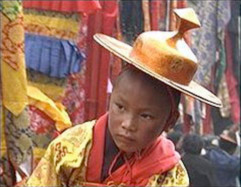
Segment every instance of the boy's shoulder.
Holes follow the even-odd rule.
[[[56,141],[66,139],[72,138],[73,137],[77,137],[81,138],[81,136],[83,136],[88,133],[88,134],[92,132],[93,127],[96,121],[97,120],[91,120],[93,121],[88,121],[81,124],[79,124],[69,128],[66,130],[53,141]]]
[[[90,121],[82,124],[77,125],[68,129],[51,142],[44,157],[47,160],[52,160],[57,172],[58,174],[60,167],[64,166],[68,167],[79,166],[82,161],[84,158],[79,155],[84,155],[87,149],[89,150],[92,140],[93,133],[93,129],[95,122],[96,121]]]
[[[93,121],[89,121],[82,124],[79,124],[72,127],[66,130],[50,143],[50,147],[54,148],[54,150],[58,150],[59,147],[65,147],[72,150],[73,150],[81,145],[79,144],[85,144],[89,142],[92,138],[93,132],[93,128],[96,121],[94,119]]]

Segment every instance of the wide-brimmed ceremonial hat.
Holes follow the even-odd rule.
[[[235,132],[233,132],[229,130],[225,130],[220,134],[219,138],[220,136],[221,139],[234,144],[237,145],[238,143],[237,142],[237,138]]]
[[[221,100],[208,90],[193,80],[194,75],[198,68],[198,60],[184,40],[183,36],[185,32],[191,29],[200,27],[199,21],[193,9],[189,8],[179,9],[174,10],[177,19],[178,27],[177,31],[168,32],[160,31],[147,31],[140,34],[134,42],[133,47],[112,37],[99,33],[94,35],[94,39],[102,46],[115,55],[144,72],[183,93],[215,107],[221,107],[222,105]]]

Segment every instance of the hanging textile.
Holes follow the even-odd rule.
[[[38,71],[52,77],[64,78],[72,73],[76,73],[80,71],[80,67],[84,57],[80,52],[75,44],[69,41],[65,40],[61,40],[39,35],[25,34],[25,39],[26,63],[28,68]]]
[[[0,180],[2,185],[7,186],[14,186],[16,179],[16,173],[20,174],[20,176],[24,177],[27,175],[20,167],[21,164],[28,161],[28,157],[31,155],[32,147],[32,132],[30,128],[30,122],[28,112],[28,107],[27,107],[17,116],[16,116],[4,107],[3,115],[4,119],[1,125],[1,129],[4,133],[4,139],[0,142],[4,141],[6,144],[6,148],[3,150],[1,150],[0,165],[0,169],[4,169],[2,174],[0,176]]]
[[[84,110],[83,106],[84,98],[84,91],[83,84],[79,83],[84,81],[85,62],[83,57],[86,52],[86,38],[84,32],[86,32],[86,21],[87,17],[82,14],[72,12],[71,13],[37,9],[28,9],[26,7],[24,11],[26,20],[25,25],[25,29],[27,33],[36,36],[44,36],[54,38],[58,41],[65,41],[58,44],[59,45],[53,44],[52,46],[56,50],[50,49],[52,57],[55,54],[55,58],[50,57],[53,62],[54,58],[57,67],[54,67],[52,62],[52,70],[61,70],[52,72],[54,74],[63,74],[66,68],[61,68],[61,63],[56,61],[58,57],[57,54],[60,56],[67,52],[68,59],[76,62],[77,71],[70,71],[68,75],[51,77],[45,74],[36,71],[32,69],[28,69],[28,73],[29,85],[36,87],[54,101],[62,102],[66,107],[67,112],[70,116],[72,122],[75,124],[83,122],[83,116]],[[32,118],[33,122],[37,119],[40,127],[42,123],[39,116],[39,118]],[[33,62],[28,60],[26,61],[29,62],[32,67],[36,61]],[[76,56],[81,58],[79,62],[75,60]],[[75,52],[70,55],[69,51]],[[45,58],[44,64],[48,63]],[[47,119],[43,119],[43,121],[47,121]],[[66,65],[69,63],[63,63]],[[83,74],[80,77],[79,74]],[[75,112],[75,115],[71,114]],[[78,43],[77,45],[73,43]]]
[[[144,18],[142,6],[142,1],[120,0],[122,1],[119,1],[120,9],[120,19],[122,32],[123,40],[128,43],[132,44],[134,39],[141,33],[144,31]]]
[[[241,34],[240,32],[241,24],[240,19],[241,21],[241,13],[240,6],[237,6],[237,2],[234,1],[230,1],[231,7],[231,18],[232,18],[227,26],[227,31],[229,34],[229,35],[231,42],[232,47],[233,65],[233,73],[237,81],[240,79],[240,72],[241,56],[240,47],[241,37],[240,39]],[[238,83],[240,88],[240,80]]]
[[[60,132],[68,128],[72,125],[68,115],[65,111],[65,110],[64,106],[60,103],[55,103],[43,93],[38,89],[34,87],[30,86],[28,86],[28,90],[27,92],[29,99],[29,101],[30,105],[34,106],[42,111],[46,114],[53,120],[56,122],[55,127],[56,125],[56,129]]]
[[[27,70],[28,84],[28,85],[36,87],[39,89],[51,99],[54,101],[61,101],[64,94],[65,87],[67,83],[67,82],[66,78],[56,78],[47,76],[39,72],[29,69]]]
[[[168,2],[170,3],[169,22],[169,30],[170,30],[172,31],[177,29],[176,21],[176,17],[175,14],[173,10],[177,8],[177,1],[176,0]]]
[[[222,84],[221,78],[222,80],[226,69],[226,55],[225,44],[224,40],[222,41],[220,41],[219,55],[219,59],[216,64],[215,80],[214,85],[216,91],[221,83]],[[226,82],[226,79],[225,80]]]
[[[31,122],[30,128],[33,133],[32,138],[33,143],[35,147],[35,149],[38,148],[44,148],[44,149],[48,146],[51,141],[59,135],[59,133],[56,128],[54,124],[55,124],[55,121],[45,114],[45,113],[34,106],[30,106],[29,109],[29,114]]]
[[[212,134],[214,126],[212,117],[211,113],[212,107],[206,104],[199,102],[201,105],[202,106],[201,111],[204,111],[204,113],[202,117],[202,120],[200,120],[202,123],[203,129],[203,133],[206,134]],[[207,88],[208,89],[213,92],[214,92],[215,72],[215,67],[213,67],[210,72],[210,82]],[[196,111],[197,115],[200,115],[200,117],[202,113],[200,111]]]
[[[93,39],[93,35],[98,32],[112,36],[115,34],[115,26],[117,17],[118,9],[118,1],[110,1],[106,0],[104,1],[100,1],[102,10],[97,12],[89,17],[88,24],[88,34],[87,38],[88,44],[88,48],[87,52],[88,56],[86,64],[86,86],[85,113],[86,111],[85,120],[94,119],[102,115],[106,112],[107,108],[107,88],[109,73],[109,67],[111,57],[110,53],[97,44]]]
[[[80,74],[71,75],[68,79],[68,82],[65,90],[65,94],[63,98],[62,102],[66,108],[66,109],[73,124],[74,125],[78,124],[84,121],[84,116],[85,112],[84,108],[85,100],[85,92],[84,88],[85,76],[83,71],[82,70]]]
[[[114,81],[117,77],[121,71],[122,67],[122,60],[114,55],[111,55],[110,58],[110,63],[109,67],[110,67],[109,73],[109,77],[110,81],[109,79],[108,84],[109,86],[109,80],[111,85],[111,82],[115,82]],[[121,40],[122,40],[122,37],[120,25],[120,13],[119,9],[117,9],[116,22],[116,27],[113,33],[114,37],[116,37],[116,39]],[[107,88],[108,90],[108,85]],[[108,96],[109,98],[109,93]],[[118,5],[117,6],[118,8]]]
[[[0,153],[5,154],[6,152],[6,148],[7,150],[6,145],[6,140],[4,130],[5,132],[5,121],[4,115],[3,113],[4,111],[1,100],[0,102],[0,118],[1,122],[0,131],[0,142],[1,140],[0,145]]]
[[[34,146],[32,152],[33,157],[32,158],[32,169],[34,169],[40,160],[43,155],[44,155],[46,147],[48,146],[50,142],[60,134],[57,130],[55,126],[55,121],[53,120],[42,111],[33,106],[29,106],[29,114],[31,123],[30,128],[32,132],[32,141]]]
[[[47,9],[42,9],[41,6],[35,8],[36,3],[41,3],[46,5],[47,1],[38,1],[26,2],[23,3],[34,6],[24,9],[24,17],[26,61],[28,67],[27,71],[29,88],[35,88],[28,90],[30,105],[29,114],[30,116],[33,146],[32,154],[33,168],[37,165],[39,161],[44,154],[46,149],[50,142],[64,130],[72,125],[70,117],[68,113],[69,109],[64,106],[62,101],[65,96],[67,87],[69,88],[68,81],[69,77],[77,74],[84,69],[84,51],[80,50],[77,45],[79,41],[80,27],[82,24],[83,12],[74,12],[66,9],[66,5],[61,11],[55,11],[50,7],[46,6]],[[55,6],[63,2],[52,1],[48,4],[52,4]],[[70,1],[66,3],[74,5],[77,1]],[[78,90],[76,90],[77,94],[84,94]],[[79,103],[77,99],[74,103]],[[77,112],[75,116],[79,116]],[[83,106],[81,109],[83,113]],[[83,102],[84,98],[80,101]],[[86,13],[91,13],[87,11]]]
[[[5,123],[5,136],[6,140],[8,157],[10,158],[11,162],[13,162],[18,165],[22,163],[27,159],[27,155],[30,155],[30,153],[32,146],[31,136],[32,134],[30,128],[30,122],[28,114],[28,108],[24,109],[19,116],[15,116],[10,112],[7,110],[5,110],[5,114],[4,115],[6,120]]]
[[[24,37],[23,20],[23,16],[21,10],[21,3],[18,1],[1,1],[2,12],[1,13],[1,69],[2,89],[3,105],[11,112],[15,115],[19,115],[24,109],[27,104],[28,104],[27,99],[26,90],[27,92],[26,85],[27,84],[26,77],[24,57]],[[10,12],[9,16],[4,13],[8,13]]]
[[[62,101],[70,117],[72,124],[74,125],[83,123],[85,120],[85,115],[86,91],[85,92],[86,87],[85,83],[86,79],[86,68],[87,64],[86,63],[86,58],[82,63],[81,71],[79,73],[70,75],[67,80],[65,91]],[[87,30],[88,17],[86,17],[82,16],[81,20],[80,29],[78,36],[78,40],[76,42],[80,51],[85,54],[87,54],[87,45],[89,48],[90,43],[87,43],[87,32],[89,28]],[[87,83],[90,84],[90,82]]]
[[[78,36],[79,32],[79,26],[81,23],[81,18],[82,16],[78,14],[73,14],[67,13],[63,14],[58,12],[44,11],[38,11],[31,9],[25,9],[24,12],[24,22],[25,32],[34,34],[47,36],[55,38],[70,40],[76,40]],[[68,25],[68,27],[65,26]]]
[[[192,50],[199,60],[200,68],[197,72],[195,77],[196,81],[204,85],[209,85],[210,79],[206,83],[205,78],[210,71],[211,67],[217,62],[216,56],[216,52],[220,46],[217,46],[217,40],[222,40],[225,38],[221,38],[221,34],[224,30],[227,24],[230,19],[230,1],[202,1],[188,0],[188,6],[194,8],[194,9],[198,16],[202,26],[200,29],[192,32]]]
[[[150,9],[149,0],[144,0],[143,2],[142,0],[142,5],[144,17],[144,31],[150,31],[151,29],[150,14]]]
[[[21,1],[17,0],[19,1],[15,0],[17,1],[9,1],[1,2],[0,5],[0,11],[6,16],[7,16],[10,21],[12,21],[16,19],[22,11]]]
[[[151,30],[159,30],[163,31],[166,30],[166,24],[167,24],[166,20],[167,8],[167,4],[170,2],[166,0],[157,1],[155,0],[149,0],[150,4],[150,8],[151,24]]]
[[[92,13],[101,8],[101,7],[98,0],[84,0],[86,1],[80,0],[73,1],[65,0],[58,0],[52,1],[47,0],[43,1],[24,1],[23,5],[25,9],[26,8],[29,8],[41,10],[46,10],[62,12],[67,12],[71,13],[76,12],[87,13]]]
[[[159,30],[159,26],[158,22],[159,24],[160,12],[160,1],[156,1],[150,0],[150,7],[151,23],[151,29],[154,30]]]
[[[230,97],[229,95],[227,83],[225,75],[224,74],[220,82],[217,94],[218,98],[222,101],[223,106],[224,107],[220,108],[220,113],[223,118],[227,118],[230,117],[231,112]]]
[[[237,87],[237,81],[234,76],[233,73],[233,64],[232,47],[229,35],[227,32],[225,39],[227,54],[227,68],[225,73],[227,82],[228,90],[230,98],[231,110],[231,117],[233,121],[234,124],[240,124],[240,98],[238,94]]]
[[[191,40],[187,39],[187,41],[191,46],[194,53],[199,61],[199,66],[202,68],[199,68],[195,75],[195,81],[196,81],[207,87],[211,86],[212,88],[214,82],[211,82],[212,78],[212,71],[210,71],[218,59],[216,57],[217,51],[220,51],[218,43],[223,40],[222,34],[230,18],[230,14],[229,3],[228,1],[199,1],[189,0],[187,2],[189,7],[193,8],[197,14],[201,23],[201,28],[197,30],[193,30],[190,34],[191,34]],[[199,101],[195,101],[195,124],[203,124],[204,131],[210,131],[211,127],[211,118],[209,121],[208,119],[203,122],[202,105]],[[208,105],[207,107],[207,113],[209,110]],[[206,118],[211,115],[207,115]]]
[[[108,100],[107,97],[108,82],[109,76],[109,70],[111,57],[112,55],[106,50],[103,47],[99,46],[100,52],[100,57],[99,64],[100,62],[99,76],[99,80],[98,80],[100,85],[98,88],[98,98],[97,96],[98,105],[97,116],[95,117],[99,117],[102,115],[106,112],[108,106],[107,105]],[[119,10],[118,5],[118,1],[110,1],[106,0],[101,3],[101,5],[103,10],[102,13],[102,19],[101,32],[107,35],[112,36],[116,33],[116,28],[117,14]]]
[[[1,148],[0,167],[1,171],[0,180],[1,184],[5,186],[13,186],[16,180],[15,175],[15,171],[20,171],[19,165],[24,162],[30,153],[32,145],[31,137],[31,133],[29,130],[29,117],[27,111],[28,110],[27,106],[28,102],[27,95],[27,90],[26,88],[27,84],[25,68],[24,53],[24,35],[23,18],[21,1],[0,1],[1,39],[1,47],[0,45],[1,53],[1,97],[2,101],[1,106]]]
[[[74,49],[77,49],[81,56],[81,60],[77,64],[80,66],[78,71],[73,71],[61,78],[59,77],[52,77],[36,71],[32,69],[28,69],[28,76],[30,81],[30,85],[37,87],[50,98],[64,104],[68,113],[72,123],[76,124],[84,122],[84,112],[85,92],[84,88],[85,74],[85,63],[84,59],[86,52],[87,44],[86,40],[87,30],[87,22],[88,16],[84,13],[93,13],[101,8],[98,1],[43,1],[35,1],[33,2],[24,2],[26,22],[25,23],[25,27],[27,34],[50,37],[59,40],[63,40],[67,41],[68,47],[66,51],[66,45],[64,44],[65,50],[68,54],[66,54],[74,60],[75,55],[69,53],[69,48],[76,53],[76,52],[69,44],[74,44]],[[39,117],[38,122],[41,126],[41,117]],[[63,72],[65,68],[58,68]],[[60,50],[60,56],[62,53],[60,48]],[[31,120],[35,120],[38,118],[34,118]]]
[[[0,160],[0,170],[1,168],[0,175],[0,184],[6,186],[6,187],[10,187],[14,186],[16,182],[15,171],[12,165],[7,156],[2,154]]]

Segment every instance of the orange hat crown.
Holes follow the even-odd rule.
[[[191,82],[196,71],[198,66],[196,57],[186,43],[183,38],[183,34],[187,31],[191,29],[200,27],[200,24],[195,13],[193,9],[189,8],[184,9],[177,9],[174,11],[176,16],[177,16],[178,30],[171,32],[153,31],[145,32],[139,35],[135,41],[130,56],[160,75],[180,84],[187,85]]]

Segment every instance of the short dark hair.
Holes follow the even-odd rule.
[[[144,80],[148,81],[149,82],[154,85],[158,88],[168,87],[171,92],[172,95],[176,106],[177,108],[180,102],[181,96],[181,92],[165,84],[151,76],[145,73],[140,70],[139,70],[133,66],[128,64],[128,65],[125,66],[118,76],[114,82],[113,86],[113,90],[115,89],[116,85],[120,84],[119,83],[123,78],[124,77],[131,74],[141,74]]]
[[[218,137],[214,135],[210,134],[206,135],[202,135],[204,136],[202,137],[204,142],[204,148],[215,147],[213,146],[218,146]],[[215,141],[216,139],[216,143],[215,145]]]
[[[200,154],[202,149],[204,146],[204,142],[201,136],[200,136],[196,134],[189,134],[185,136],[183,140],[183,145],[182,145],[184,152],[188,153],[193,154],[199,155]]]

